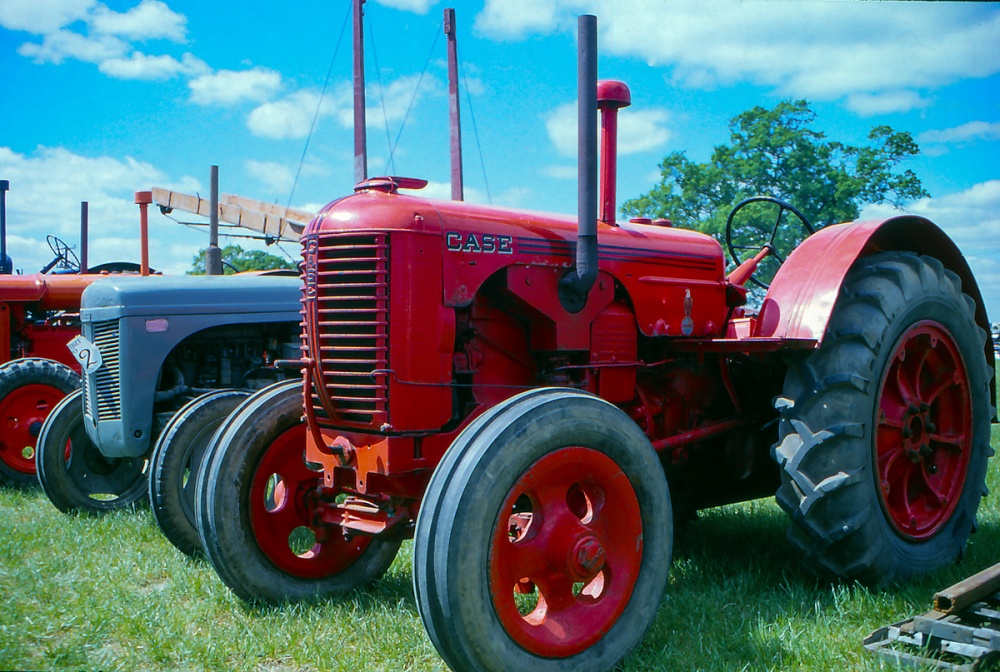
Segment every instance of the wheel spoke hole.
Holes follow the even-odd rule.
[[[318,546],[316,534],[311,528],[304,526],[299,526],[292,530],[288,538],[289,549],[298,557],[307,559],[315,556],[318,552]]]
[[[532,527],[534,519],[534,506],[530,498],[527,495],[523,494],[516,500],[509,518],[507,539],[512,543],[516,543],[527,539]]]
[[[585,524],[591,523],[604,504],[603,491],[593,484],[577,482],[571,485],[566,494],[566,504],[572,514]]]
[[[531,624],[536,625],[543,620],[547,609],[547,605],[536,584],[529,578],[525,577],[516,582],[513,590],[514,602],[520,616]]]
[[[605,585],[605,572],[602,570],[588,582],[577,582],[573,584],[572,593],[580,601],[586,603],[592,603],[601,597],[604,591]]]
[[[23,448],[21,452],[22,458],[26,460],[30,460],[34,459],[35,450],[33,446],[28,445]]]
[[[272,473],[266,482],[264,490],[264,506],[267,512],[272,513],[276,512],[283,508],[287,500],[287,487],[284,479],[280,474]]]

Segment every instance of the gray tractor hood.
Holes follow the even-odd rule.
[[[283,312],[298,304],[301,294],[301,280],[297,277],[251,274],[225,276],[117,276],[95,281],[83,293],[81,305],[85,321],[99,321],[118,318],[162,315],[187,316],[219,314],[223,312],[229,315]]]

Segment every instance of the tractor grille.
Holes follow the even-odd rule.
[[[304,241],[305,268],[303,310],[304,341],[316,363],[311,401],[316,417],[321,423],[378,429],[388,418],[389,281],[388,234],[335,234]]]
[[[93,376],[88,375],[84,398],[85,412],[100,421],[121,420],[120,371],[120,329],[118,320],[93,323],[91,339],[101,353],[102,364]]]

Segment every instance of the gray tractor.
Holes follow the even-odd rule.
[[[154,515],[171,543],[190,555],[200,548],[193,510],[193,488],[197,466],[216,427],[250,392],[286,378],[289,374],[273,365],[276,360],[300,358],[300,281],[298,277],[246,274],[208,277],[117,277],[95,282],[83,293],[81,311],[82,335],[69,344],[82,367],[83,387],[67,395],[53,410],[40,431],[37,459],[39,479],[47,496],[59,510],[98,513],[133,505],[149,494]]]

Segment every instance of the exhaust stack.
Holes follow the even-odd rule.
[[[0,274],[11,274],[13,271],[13,265],[7,256],[6,245],[6,193],[9,189],[9,180],[0,180]]]
[[[563,307],[570,313],[580,312],[586,304],[588,294],[597,277],[597,167],[597,19],[594,15],[583,15],[578,18],[578,231],[575,267],[560,280],[559,295]]]

